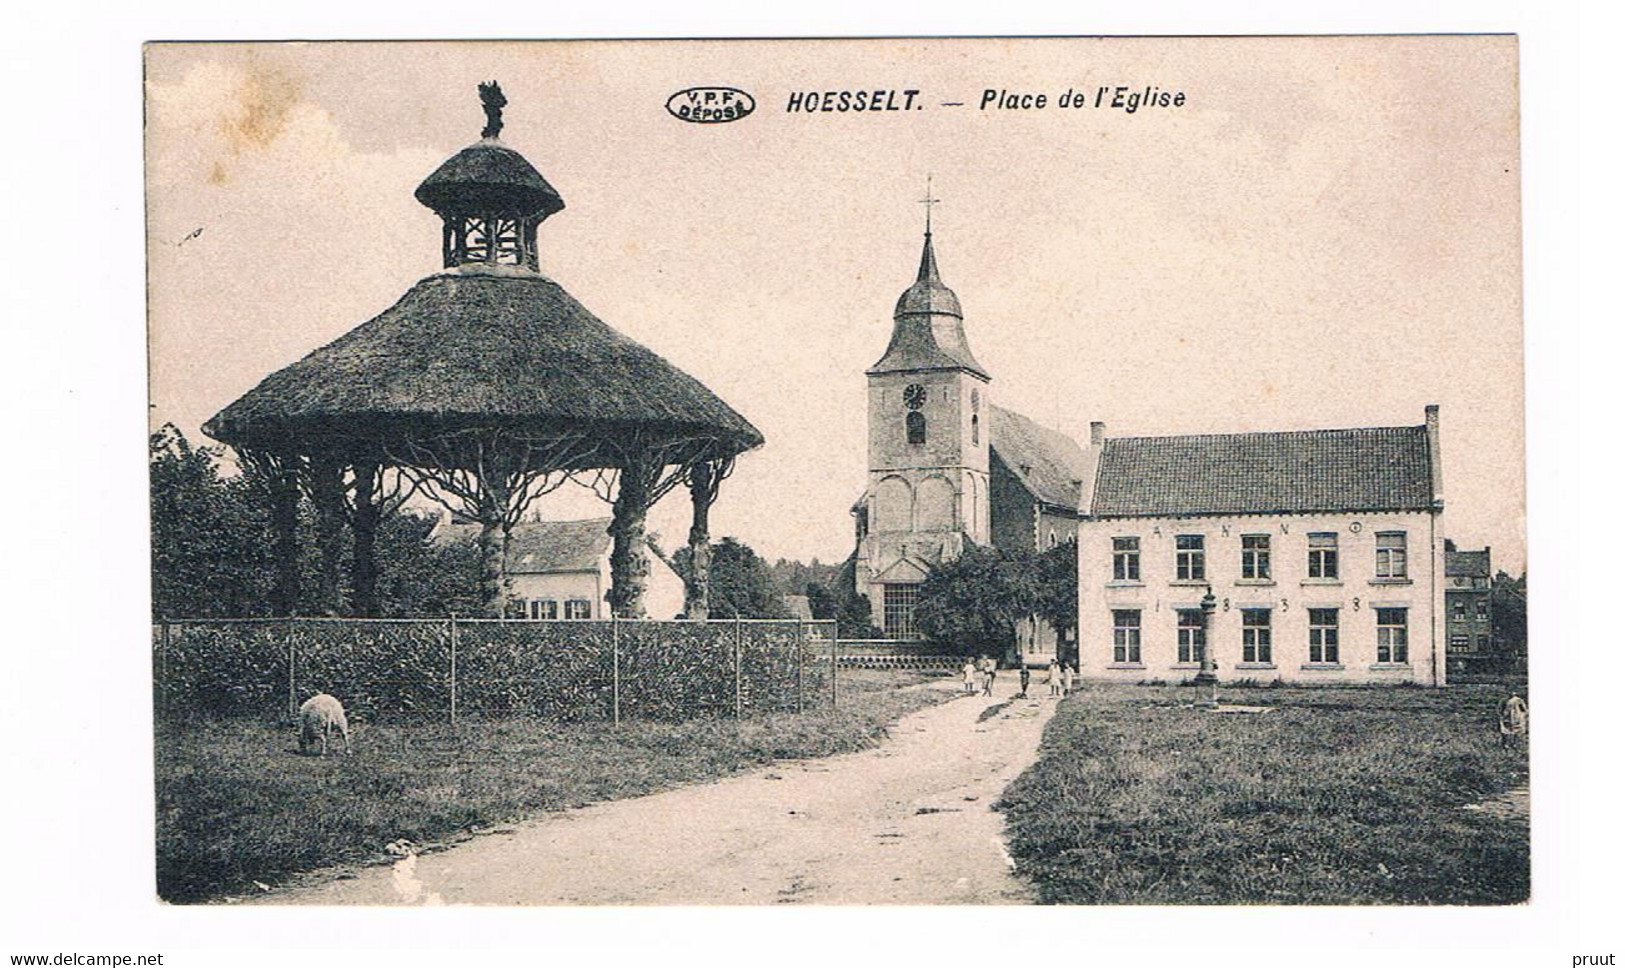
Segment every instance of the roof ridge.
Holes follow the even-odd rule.
[[[1120,436],[1108,436],[1104,442],[1158,440],[1195,440],[1225,438],[1306,436],[1385,431],[1426,431],[1426,425],[1394,425],[1330,428],[1315,428],[1300,430],[1221,432],[1208,433]]]
[[[609,516],[598,517],[566,519],[558,519],[544,518],[528,519],[517,522],[515,526],[523,524],[553,524],[558,525],[587,524],[602,522],[609,522],[614,519]]]
[[[1213,514],[1402,509],[1433,509],[1426,424],[1418,425],[1107,438],[1094,484],[1092,510],[1096,516]]]

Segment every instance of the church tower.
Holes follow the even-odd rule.
[[[912,615],[919,585],[932,565],[959,556],[967,541],[989,544],[989,375],[973,357],[965,337],[961,307],[955,293],[942,283],[934,253],[928,206],[925,238],[917,277],[896,303],[891,340],[882,358],[868,370],[868,490],[856,510],[858,536],[857,591],[869,596],[874,622],[890,637],[907,638],[916,634]]]

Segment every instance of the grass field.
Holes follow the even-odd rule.
[[[1099,904],[1510,904],[1529,899],[1530,859],[1528,818],[1462,808],[1528,782],[1527,751],[1502,751],[1495,732],[1497,702],[1506,694],[1493,686],[1443,689],[1225,689],[1224,701],[1275,706],[1263,715],[1218,715],[1180,707],[1191,700],[1192,689],[1088,684],[1062,704],[1046,731],[1040,758],[1001,798],[1018,872],[1035,884],[1044,902]]]
[[[725,775],[778,760],[827,756],[872,746],[884,737],[887,725],[917,708],[954,696],[952,691],[897,689],[926,678],[913,672],[842,672],[840,708],[738,721],[710,719],[678,724],[569,725],[517,718],[494,721],[359,727],[353,755],[297,756],[294,728],[244,720],[159,725],[156,733],[157,871],[159,896],[173,902],[198,902],[275,883],[299,871],[375,859],[386,844],[402,838],[420,844],[465,839],[471,832],[547,812],[638,795]]]

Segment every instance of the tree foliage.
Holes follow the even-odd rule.
[[[474,616],[482,612],[478,588],[480,553],[476,539],[466,535],[450,540],[430,541],[430,535],[438,520],[436,515],[403,509],[381,518],[378,536],[379,594],[382,617],[437,617],[453,614]]]
[[[834,592],[826,585],[816,582],[809,582],[804,588],[812,618],[816,620],[831,620],[836,618],[839,610],[839,601]]]
[[[726,537],[712,544],[708,582],[709,596],[709,613],[711,618],[788,618],[790,614],[784,599],[784,590],[774,578],[767,563],[747,545],[733,537]],[[674,569],[687,581],[692,575],[692,551],[685,545],[672,556]]]
[[[1503,656],[1516,661],[1527,657],[1527,573],[1514,579],[1506,571],[1498,571],[1491,582],[1490,603],[1492,630],[1498,650]]]
[[[1056,630],[1059,640],[1065,642],[1076,632],[1078,625],[1078,544],[1074,538],[1029,558],[1037,593],[1034,612]]]
[[[224,479],[219,472],[219,449],[193,446],[177,428],[167,424],[149,437],[149,459],[152,559],[152,600],[155,617],[249,617],[269,615],[274,567],[267,500],[261,482],[246,476]]]
[[[959,654],[1005,652],[1013,644],[1016,623],[1034,613],[1042,596],[1032,556],[1012,556],[993,548],[969,545],[959,557],[933,568],[920,587],[915,619],[917,627],[936,643]]]
[[[872,623],[872,612],[870,599],[856,590],[856,551],[838,569],[832,590],[835,600],[835,610],[832,617],[836,620],[838,637],[845,639],[869,639],[883,637],[883,631]]]
[[[155,617],[258,617],[272,615],[276,567],[270,511],[270,483],[250,468],[230,477],[222,473],[223,449],[193,446],[174,425],[165,425],[149,439],[149,480],[151,495],[153,609]],[[380,518],[376,548],[381,614],[386,617],[434,617],[478,613],[478,555],[473,541],[433,542],[428,539],[438,516],[398,507]],[[312,601],[318,578],[314,512],[307,501],[300,502],[298,530],[302,601]],[[343,555],[350,555],[350,532],[343,531]]]
[[[794,593],[809,594],[806,590],[809,585],[818,585],[830,589],[838,576],[839,566],[834,564],[827,564],[814,557],[809,564],[796,560],[780,558],[771,564],[770,571],[779,586]]]

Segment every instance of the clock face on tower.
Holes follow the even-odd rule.
[[[926,388],[919,384],[910,384],[904,389],[903,398],[906,406],[911,410],[919,410],[923,405],[926,399]]]

